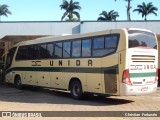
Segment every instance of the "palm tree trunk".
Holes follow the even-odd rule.
[[[127,13],[127,20],[131,21],[130,11],[131,7],[131,2],[132,1],[128,0]]]
[[[145,14],[145,21],[147,21],[147,16]]]
[[[72,12],[69,12],[68,19],[69,17],[69,21],[72,21],[73,17]]]

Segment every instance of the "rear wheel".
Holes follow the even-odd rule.
[[[80,82],[81,81],[76,80],[74,81],[72,81],[71,86],[71,90],[70,88],[71,92],[71,95],[73,99],[77,99],[77,100],[81,99],[83,95],[82,90],[82,86]]]
[[[20,77],[16,77],[14,82],[14,86],[18,89],[22,89],[21,77],[20,79]]]

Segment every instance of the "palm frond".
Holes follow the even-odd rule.
[[[12,14],[9,10],[8,8],[9,6],[5,4],[4,5],[0,5],[0,16],[4,16],[8,17],[8,14]]]
[[[100,17],[96,20],[101,21],[107,20],[107,19],[103,17]]]
[[[61,19],[62,22],[63,20],[67,15],[69,13],[66,11],[63,15]]]
[[[116,20],[117,16],[118,18],[119,16],[118,12],[116,12],[113,10],[112,10],[108,12],[106,11],[102,11],[99,15],[101,16],[96,20],[100,21],[98,20],[110,20],[108,21]]]
[[[60,8],[65,10],[66,11],[68,15],[68,19],[70,20],[73,19],[73,14],[75,14],[79,20],[80,18],[80,14],[76,11],[74,10],[80,10],[81,8],[79,4],[79,2],[74,2],[73,0],[69,0],[71,1],[69,2],[65,0],[66,1],[62,1],[64,2],[60,5]],[[62,18],[64,19],[61,19],[61,20],[65,19],[63,18],[67,15],[63,14]]]
[[[78,19],[80,22],[80,14],[78,12],[74,11],[73,13]]]
[[[155,6],[151,3],[153,2],[149,2],[148,4],[145,4],[143,1],[142,5],[137,5],[137,9],[134,9],[133,12],[137,11],[139,15],[140,13],[142,15],[142,19],[144,16],[146,21],[147,20],[147,16],[150,14],[153,14],[157,16],[157,13],[154,11],[158,11],[158,8],[157,7],[153,7]]]

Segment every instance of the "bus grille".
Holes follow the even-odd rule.
[[[147,62],[154,63],[155,61],[155,56],[141,55],[132,55],[131,59],[133,63],[134,62]]]

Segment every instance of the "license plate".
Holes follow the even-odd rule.
[[[141,91],[148,91],[148,87],[143,87],[142,86]]]

